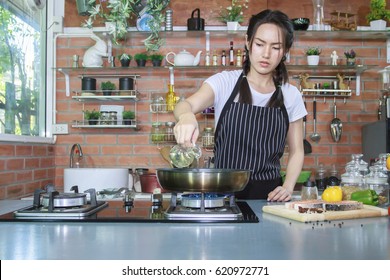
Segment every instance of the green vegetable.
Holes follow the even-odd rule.
[[[357,191],[352,193],[351,196],[351,200],[362,202],[363,204],[376,206],[379,202],[377,193],[373,190],[363,190],[361,191]]]

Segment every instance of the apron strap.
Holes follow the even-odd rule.
[[[214,139],[216,140],[218,135],[219,130],[221,125],[221,121],[223,117],[228,109],[230,105],[234,100],[234,99],[237,95],[238,94],[240,85],[243,78],[243,72],[242,72],[238,79],[232,92],[229,98],[225,104],[221,112],[215,131]]]

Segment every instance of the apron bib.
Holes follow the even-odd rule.
[[[269,192],[282,183],[280,173],[280,159],[283,155],[284,151],[289,123],[287,112],[284,105],[279,108],[261,107],[248,104],[233,102],[239,91],[240,85],[242,78],[242,73],[221,113],[215,132],[215,145],[214,149],[215,161],[215,168],[244,169],[251,170],[251,177],[249,182],[243,191],[236,193],[236,198],[253,199],[263,199],[267,198]]]

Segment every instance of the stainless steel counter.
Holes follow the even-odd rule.
[[[335,221],[324,223],[304,224],[264,213],[260,210],[266,201],[247,201],[260,219],[260,223],[248,224],[212,224],[122,223],[41,223],[0,222],[0,259],[101,259],[129,260],[134,259],[183,259],[208,260],[233,259],[250,259],[281,260],[296,259],[304,260],[315,259],[390,259],[390,217]],[[29,205],[30,201],[0,201],[0,214]]]

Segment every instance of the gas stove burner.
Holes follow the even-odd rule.
[[[50,201],[51,200],[49,199],[53,199],[54,207],[69,208],[76,207],[80,207],[86,204],[87,202],[87,194],[85,193],[54,193],[53,191],[53,197],[51,198],[50,195],[51,193],[47,194],[47,193],[42,195],[42,205],[45,207],[49,207]]]
[[[72,193],[60,193],[54,190],[54,187],[50,185],[45,187],[46,190],[39,189],[35,190],[34,195],[33,205],[14,212],[16,217],[84,217],[92,214],[107,206],[107,202],[97,201],[95,188],[87,190],[83,193],[78,193],[77,185],[71,188]],[[90,193],[90,202],[87,201],[87,193]]]
[[[202,203],[204,200],[204,207],[207,208],[214,208],[223,207],[225,204],[225,195],[221,194],[211,193],[192,193],[190,194],[183,194],[181,197],[181,206],[191,208],[200,208],[202,207]]]

